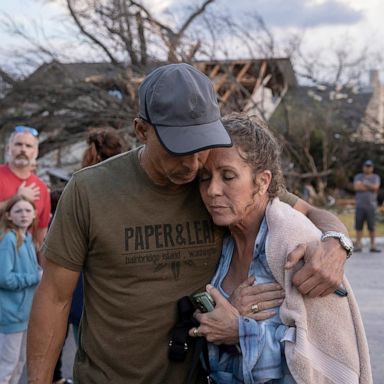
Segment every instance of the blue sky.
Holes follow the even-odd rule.
[[[262,16],[267,25],[277,37],[294,32],[305,35],[305,49],[312,50],[343,44],[343,40],[353,41],[351,50],[368,45],[371,50],[384,53],[384,24],[382,20],[384,13],[384,1],[380,0],[235,0],[216,0],[214,7],[222,8],[235,14],[249,14],[256,12]],[[41,0],[0,0],[0,10],[23,23],[26,28],[35,28],[35,26],[43,24],[49,35],[57,35],[69,33],[63,27],[57,15],[61,12],[60,6],[49,1]],[[170,6],[191,4],[190,0],[147,0],[153,13],[160,12]],[[3,49],[16,45],[17,41],[6,36],[0,31],[1,45]],[[384,69],[382,64],[380,69]]]

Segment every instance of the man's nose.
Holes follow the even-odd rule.
[[[183,157],[182,165],[190,170],[197,170],[200,166],[200,162],[198,153],[196,153],[191,155]]]

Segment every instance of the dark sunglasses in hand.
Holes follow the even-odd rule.
[[[36,129],[31,127],[20,125],[15,127],[14,131],[18,133],[27,132],[28,132],[34,136],[34,137],[38,137],[39,133]]]

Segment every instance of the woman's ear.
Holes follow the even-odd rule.
[[[266,193],[271,182],[272,176],[271,171],[267,170],[264,170],[258,174],[258,182],[260,189],[259,188],[259,193],[260,195],[264,195]]]
[[[150,128],[149,124],[140,118],[135,118],[134,121],[134,129],[136,136],[138,139],[142,144],[146,144],[147,141],[148,131]]]

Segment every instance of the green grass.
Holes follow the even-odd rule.
[[[354,212],[350,212],[338,213],[332,212],[335,213],[338,217],[346,226],[351,237],[355,237],[354,220]],[[384,220],[382,219],[376,221],[376,236],[384,236]],[[368,236],[368,232],[366,226],[366,224],[363,231],[363,234],[364,237]]]

